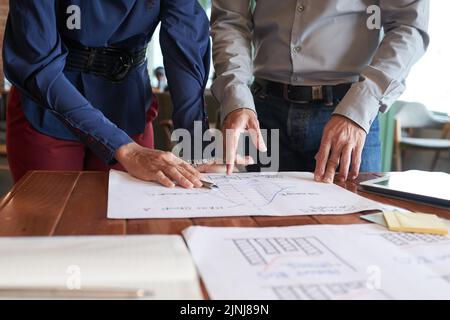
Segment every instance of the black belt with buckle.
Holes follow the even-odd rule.
[[[335,85],[303,86],[297,86],[275,82],[262,79],[255,79],[255,84],[260,85],[266,94],[280,98],[281,98],[289,102],[300,104],[307,104],[313,102],[321,102],[327,105],[332,105],[336,102],[342,100],[352,86],[352,83],[348,83]]]
[[[64,43],[68,48],[69,52],[66,59],[66,69],[72,69],[87,73],[89,73],[103,77],[108,80],[114,82],[120,82],[124,80],[132,68],[142,65],[146,60],[147,47],[135,52],[131,52],[127,50],[114,47],[87,47],[73,41],[65,40]]]

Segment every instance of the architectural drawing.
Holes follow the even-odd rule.
[[[450,299],[450,237],[388,232],[384,227],[372,224],[362,225],[311,225],[294,227],[250,228],[227,228],[189,227],[183,233],[195,262],[211,298],[216,299],[297,299],[304,300],[327,299]]]
[[[241,173],[228,176],[224,174],[211,174],[204,177],[214,183],[219,187],[213,190],[205,189],[184,189],[180,187],[169,189],[156,184],[138,180],[125,173],[112,170],[110,173],[108,199],[108,218],[124,219],[153,218],[176,218],[230,216],[246,216],[250,215],[261,216],[325,214],[339,214],[354,213],[359,211],[380,209],[381,205],[350,192],[336,185],[315,182],[311,173]]]

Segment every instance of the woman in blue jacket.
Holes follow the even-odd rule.
[[[124,169],[137,178],[172,186],[176,183],[186,187],[201,187],[198,172],[187,163],[169,153],[153,150],[151,121],[154,116],[151,89],[145,58],[145,50],[157,25],[161,22],[160,43],[174,108],[173,119],[175,127],[188,129],[193,133],[194,121],[201,121],[207,129],[203,95],[209,71],[210,48],[208,19],[197,0],[11,0],[3,50],[5,75],[13,84],[7,112],[7,137],[8,157],[14,178],[17,182],[28,170],[105,170],[113,166]]]

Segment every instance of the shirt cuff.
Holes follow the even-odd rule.
[[[256,112],[253,96],[250,89],[247,85],[232,85],[225,90],[221,100],[221,121],[222,124],[227,115],[232,112],[239,109],[248,109],[252,110]]]
[[[124,132],[121,129],[117,128],[109,133],[108,138],[104,138],[90,133],[81,133],[79,136],[81,141],[98,157],[104,161],[107,165],[113,165],[117,163],[117,161],[115,158],[115,152],[122,146],[133,142],[133,140]]]
[[[338,105],[333,113],[334,114],[341,115],[351,120],[364,129],[366,133],[369,133],[370,128],[380,109],[381,105],[381,101],[371,94],[366,86],[364,86],[364,81],[353,84],[349,91]]]
[[[78,125],[69,119],[69,118],[57,113],[55,113],[57,117],[63,121],[66,125],[70,127],[72,131],[82,143],[88,147],[91,151],[105,163],[109,165],[113,165],[117,163],[117,160],[115,158],[115,152],[122,146],[134,141],[123,131],[116,127],[115,132],[111,131],[107,139],[98,136],[94,133],[89,133],[84,130]]]

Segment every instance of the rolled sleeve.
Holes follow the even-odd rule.
[[[344,98],[335,109],[334,114],[342,115],[352,120],[368,132],[373,121],[379,112],[386,112],[405,90],[405,80],[413,65],[426,52],[429,42],[428,32],[429,0],[401,0],[395,1],[381,0],[380,5],[382,12],[383,29],[385,33],[382,41],[369,66],[363,69],[361,73],[361,81],[354,84]]]

